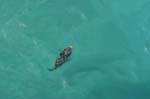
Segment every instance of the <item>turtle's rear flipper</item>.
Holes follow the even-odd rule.
[[[56,69],[55,67],[51,68],[48,68],[49,71],[52,71]]]

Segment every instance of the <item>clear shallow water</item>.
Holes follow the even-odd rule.
[[[0,76],[1,80],[0,85],[0,99],[50,99],[48,98],[56,99],[123,99],[150,99],[150,86],[149,80],[150,64],[150,27],[150,16],[149,12],[150,4],[149,0],[112,0],[114,1],[106,0],[40,0],[18,0],[12,1],[0,0],[0,54]],[[53,72],[48,72],[46,69],[52,66],[60,50],[71,44],[74,46],[74,51],[69,62],[65,63],[61,68]]]

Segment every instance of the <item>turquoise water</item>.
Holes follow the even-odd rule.
[[[0,99],[150,99],[150,77],[149,79],[150,71],[150,15],[149,11],[150,7],[150,0],[0,0]],[[61,67],[55,71],[49,72],[46,68],[52,67],[57,56],[61,49],[64,48],[71,44],[74,46],[73,54],[68,62],[67,62]]]

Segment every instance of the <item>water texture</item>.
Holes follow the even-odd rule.
[[[150,0],[0,0],[0,99],[150,99],[150,77],[149,79],[150,71],[150,15],[149,11],[150,7]],[[66,47],[70,44],[74,46],[73,53],[68,62],[67,62],[55,71],[50,72],[46,69],[53,66],[54,62],[60,51],[62,49]]]

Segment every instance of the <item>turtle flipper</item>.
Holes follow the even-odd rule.
[[[56,69],[56,67],[52,67],[54,68],[48,68],[49,71],[52,71]]]

